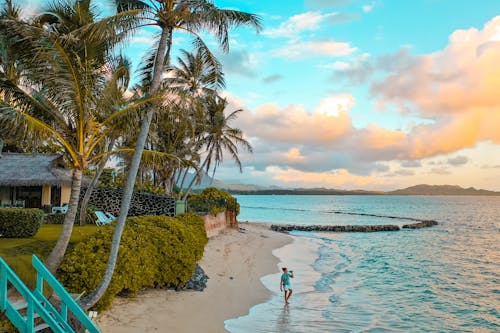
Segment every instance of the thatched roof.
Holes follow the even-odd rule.
[[[33,154],[11,153],[2,153],[0,157],[0,186],[26,186],[59,185],[71,185],[71,170],[64,168],[60,155],[52,154]]]

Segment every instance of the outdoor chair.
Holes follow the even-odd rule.
[[[96,225],[101,226],[106,225],[110,223],[116,219],[116,218],[113,214],[106,212],[101,211],[97,210],[99,211],[95,211],[95,215],[97,216]]]
[[[65,204],[61,206],[53,206],[51,210],[53,214],[58,213],[66,214],[69,208],[69,204]]]

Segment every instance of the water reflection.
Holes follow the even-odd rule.
[[[290,308],[289,304],[285,304],[282,309],[276,321],[276,332],[289,332],[290,318]]]

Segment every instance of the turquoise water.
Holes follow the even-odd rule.
[[[226,328],[231,332],[500,332],[500,197],[350,196],[238,196],[241,207],[240,221],[312,224],[384,224],[407,223],[405,217],[436,220],[441,224],[432,228],[394,232],[364,233],[317,233],[293,232],[294,243],[273,251],[283,264],[294,270],[296,276],[292,283],[294,291],[290,306],[284,307],[279,288],[279,272],[262,278],[263,283],[274,293],[270,300],[251,309],[249,315],[226,321]],[[347,215],[342,213],[383,215],[387,217]]]

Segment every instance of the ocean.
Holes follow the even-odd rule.
[[[237,196],[241,206],[240,221],[276,223],[349,225],[356,224],[407,224],[408,218],[437,220],[440,225],[429,228],[391,232],[359,233],[292,232],[293,243],[274,251],[282,264],[294,270],[295,278],[291,280],[294,291],[289,306],[284,306],[279,287],[280,272],[263,277],[262,282],[273,294],[267,302],[252,307],[248,315],[225,321],[225,328],[231,332],[437,332],[500,332],[500,197],[444,196]]]

